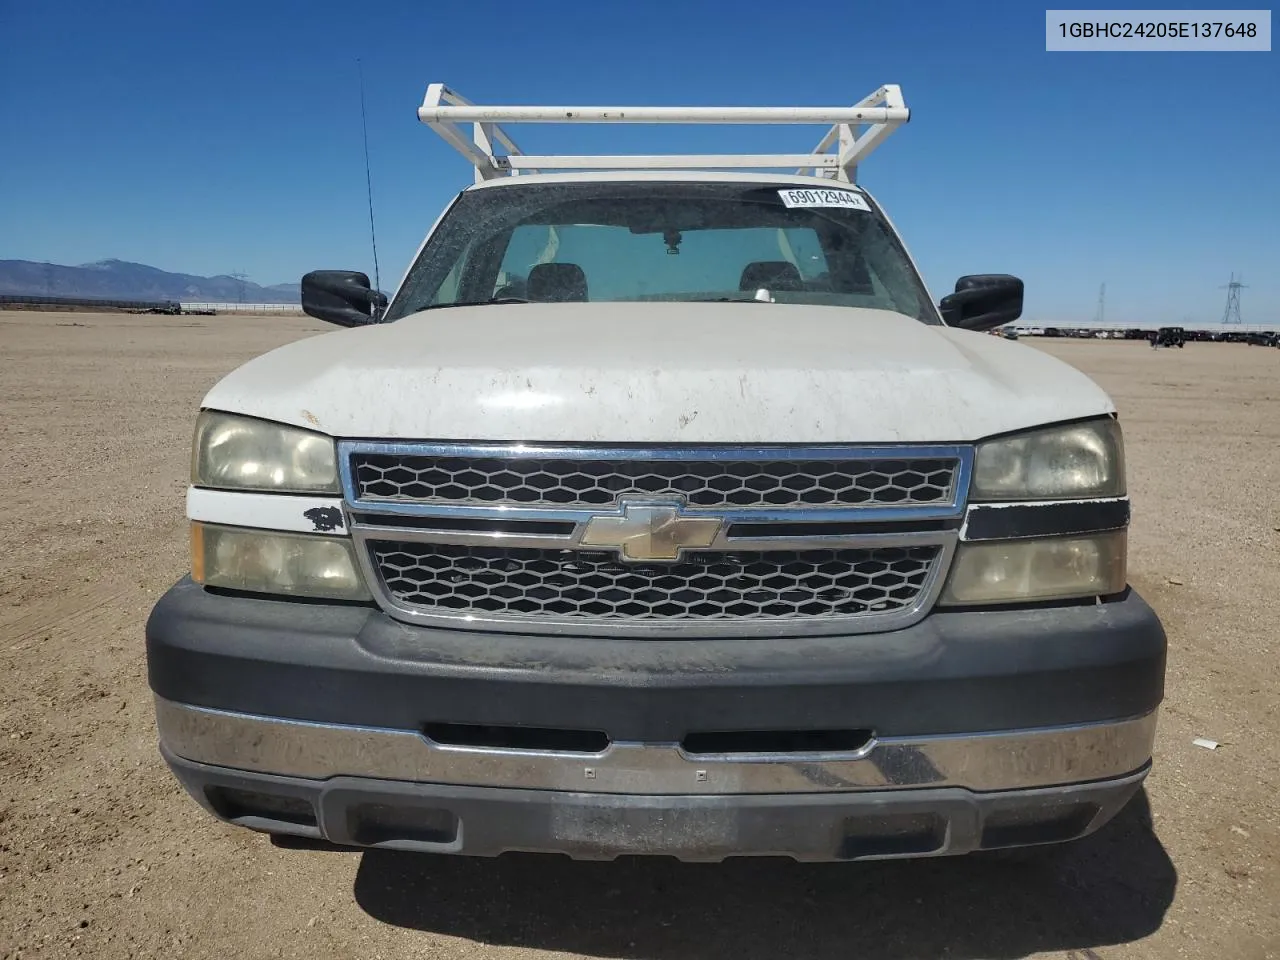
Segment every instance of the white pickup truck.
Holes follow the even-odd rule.
[[[1021,315],[1023,284],[1009,275],[966,276],[936,305],[883,209],[856,181],[857,164],[909,115],[894,85],[848,108],[481,107],[433,84],[418,115],[473,163],[476,180],[443,211],[389,302],[361,272],[315,271],[302,281],[305,311],[347,329],[300,340],[248,362],[209,391],[196,421],[188,504],[192,571],[160,599],[146,629],[162,756],[193,797],[215,817],[249,828],[361,846],[480,855],[543,850],[587,859],[652,853],[699,861],[765,853],[815,861],[929,856],[1051,844],[1087,835],[1116,815],[1148,775],[1167,648],[1160,620],[1126,582],[1127,493],[1121,430],[1112,400],[1082,373],[1034,348],[982,333]],[[813,153],[758,156],[526,156],[501,123],[830,123]]]

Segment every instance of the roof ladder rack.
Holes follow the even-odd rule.
[[[857,165],[910,116],[898,85],[885,85],[851,107],[662,107],[478,106],[441,83],[430,84],[417,116],[473,164],[476,182],[550,170],[796,169],[796,173],[856,183]],[[780,124],[828,124],[832,125],[811,153],[740,155],[626,155],[602,156],[526,155],[503,128],[502,123]],[[472,135],[468,137],[459,124],[472,123]]]

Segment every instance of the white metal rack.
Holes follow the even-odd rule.
[[[430,84],[417,116],[473,164],[477,182],[508,176],[552,170],[795,169],[796,173],[855,183],[858,163],[910,117],[898,85],[885,85],[850,107],[658,107],[478,106],[443,84]],[[599,156],[525,155],[503,127],[502,123],[798,124],[831,124],[811,153],[741,155],[627,155]],[[470,138],[459,125],[469,122],[474,126]]]

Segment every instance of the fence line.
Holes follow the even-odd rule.
[[[214,302],[188,302],[184,301],[179,304],[184,311],[213,311],[217,313],[276,313],[299,314],[303,313],[300,303],[236,303]]]
[[[176,301],[135,300],[108,298],[85,298],[32,295],[7,295],[0,295],[0,304],[56,307],[60,306],[84,308],[109,308],[129,310],[169,309],[176,312],[179,306]]]
[[[118,310],[152,312],[176,314],[186,312],[218,313],[262,313],[303,314],[300,303],[181,302],[170,300],[140,300],[113,298],[76,297],[0,294],[0,306],[80,310]]]

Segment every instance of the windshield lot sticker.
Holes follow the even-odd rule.
[[[806,207],[837,207],[870,212],[870,206],[862,195],[853,191],[841,189],[820,189],[805,188],[779,190],[779,197],[787,208]]]

